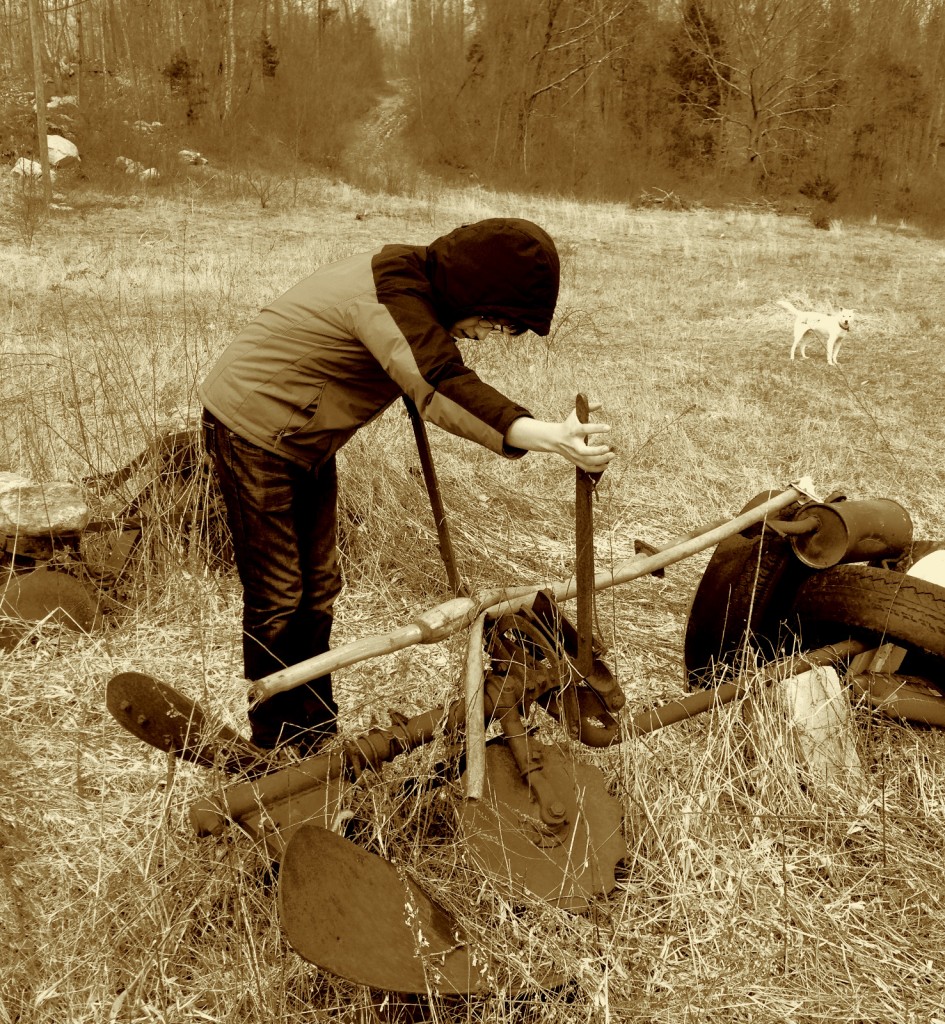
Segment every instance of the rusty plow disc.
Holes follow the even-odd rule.
[[[149,745],[193,763],[211,767],[218,766],[231,773],[265,771],[267,752],[253,746],[234,730],[209,721],[199,704],[171,686],[144,673],[130,671],[118,674],[108,681],[106,689],[106,705],[115,720],[129,732]]]
[[[20,576],[10,572],[0,583],[0,616],[31,623],[52,621],[79,632],[90,632],[98,623],[97,600],[91,591],[76,578],[64,572],[42,567]],[[11,627],[10,639],[17,638]]]
[[[486,781],[482,800],[468,800],[459,811],[465,840],[472,861],[500,886],[507,886],[513,893],[525,891],[572,912],[585,912],[593,898],[610,892],[616,885],[615,868],[628,853],[622,830],[622,812],[618,801],[607,792],[604,775],[597,767],[573,759],[567,751],[555,746],[538,744],[543,774],[566,810],[567,826],[557,830],[546,827],[540,819],[539,810],[509,748],[502,742],[488,744],[486,752]]]
[[[296,829],[285,849],[280,868],[279,905],[282,924],[289,943],[306,960],[327,971],[358,984],[402,994],[472,994],[487,990],[481,965],[477,965],[454,918],[411,880],[397,865],[367,851],[331,831],[308,823]]]

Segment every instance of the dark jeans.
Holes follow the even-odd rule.
[[[227,511],[238,573],[243,587],[243,655],[245,676],[252,681],[329,649],[333,604],[342,587],[336,549],[337,476],[334,458],[319,467],[307,470],[242,439],[205,411],[203,420],[205,445],[213,463]],[[283,742],[298,742],[313,748],[325,734],[334,733],[337,706],[333,699],[330,674],[276,695],[249,710],[253,742],[268,748]]]

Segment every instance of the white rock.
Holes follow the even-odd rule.
[[[157,182],[160,178],[160,173],[155,167],[149,167],[138,172],[138,179],[144,182]]]
[[[42,177],[42,167],[39,162],[25,157],[19,157],[13,167],[11,173],[22,178],[28,178],[39,181]],[[50,168],[50,181],[55,182],[55,170]]]
[[[178,152],[178,157],[182,162],[194,165],[204,165],[209,162],[199,152],[187,149],[183,149]]]
[[[51,166],[56,167],[67,166],[80,161],[79,151],[76,145],[64,137],[57,135],[47,135],[47,145],[49,153],[49,159]]]
[[[15,473],[5,471],[0,473],[0,493],[19,486],[28,485],[32,482],[27,478]]]
[[[37,483],[13,473],[0,473],[0,533],[8,535],[42,536],[67,532],[79,532],[87,526],[89,519],[89,509],[79,488],[74,484],[58,481]]]
[[[909,575],[941,587],[945,587],[945,551],[939,550],[929,553],[917,561],[907,570]]]
[[[54,110],[66,106],[77,107],[77,99],[73,96],[52,96],[46,104],[47,110]]]
[[[19,157],[10,172],[21,177],[41,178],[42,174],[42,166],[37,162],[24,157]]]

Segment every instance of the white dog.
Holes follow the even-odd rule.
[[[799,347],[801,358],[807,358],[806,349],[809,340],[808,333],[813,332],[821,334],[825,337],[827,350],[827,363],[834,366],[838,365],[837,358],[842,342],[844,333],[849,331],[854,310],[842,309],[836,314],[800,311],[786,300],[779,300],[777,304],[795,316],[793,332],[794,336],[790,356],[791,360],[795,360],[795,355]]]

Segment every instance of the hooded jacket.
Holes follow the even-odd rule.
[[[410,396],[425,419],[507,457],[517,457],[524,452],[504,445],[504,434],[515,419],[531,414],[484,382],[468,367],[448,329],[458,321],[474,315],[493,316],[543,335],[548,334],[558,295],[559,263],[554,242],[540,227],[524,219],[493,218],[458,228],[427,246],[389,245],[320,268],[261,311],[227,347],[198,390],[206,410],[244,439],[302,466],[318,466],[337,451],[357,429],[374,418],[402,394]]]

